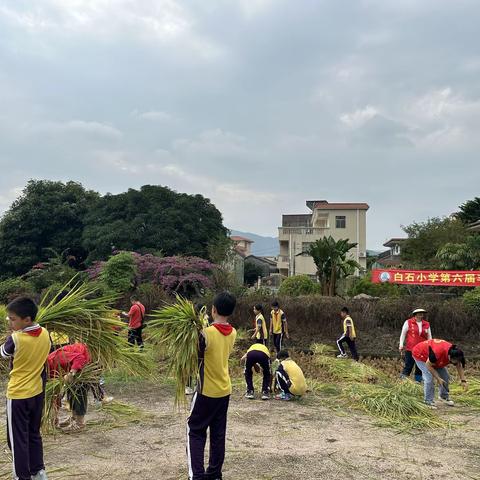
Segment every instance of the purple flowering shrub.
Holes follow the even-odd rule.
[[[150,283],[161,287],[168,293],[180,293],[185,294],[197,292],[213,287],[212,274],[219,267],[208,260],[197,257],[178,256],[166,257],[160,257],[149,254],[142,255],[137,253],[132,253],[136,267],[136,285]],[[90,279],[93,280],[98,279],[106,262],[95,262],[87,271]]]

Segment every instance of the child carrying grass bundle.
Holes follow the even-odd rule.
[[[71,408],[71,417],[62,422],[58,422],[58,415],[55,420],[55,425],[61,427],[65,433],[82,431],[85,427],[85,416],[87,412],[87,399],[90,386],[76,378],[85,367],[91,360],[88,348],[85,344],[79,343],[67,345],[51,353],[48,357],[48,363],[50,378],[57,378],[62,375],[66,386],[67,399]]]
[[[225,450],[227,414],[230,396],[232,389],[229,373],[228,362],[236,337],[236,330],[227,322],[234,310],[236,303],[235,297],[226,291],[215,296],[211,313],[213,322],[210,326],[205,324],[205,316],[200,310],[200,316],[192,303],[178,296],[176,304],[167,306],[153,313],[149,322],[149,327],[152,339],[157,340],[165,349],[165,356],[169,373],[174,376],[176,384],[176,404],[185,401],[184,389],[192,377],[198,378],[196,390],[192,400],[190,415],[187,422],[187,447],[189,474],[189,480],[221,479]],[[210,455],[208,468],[205,473],[204,460],[204,453],[208,429],[210,429]]]
[[[237,331],[227,321],[233,313],[236,303],[236,298],[227,291],[216,296],[213,303],[212,311],[213,323],[202,331],[199,338],[199,348],[200,370],[198,387],[192,401],[191,412],[187,424],[188,437],[187,442],[189,473],[189,480],[202,480],[206,478],[221,480],[225,451],[227,416],[229,401],[232,390],[231,380],[229,375],[228,360],[233,349]],[[210,432],[210,444],[209,465],[206,472],[204,466],[204,452],[208,428]]]

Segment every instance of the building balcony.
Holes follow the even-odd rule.
[[[285,255],[280,255],[278,256],[277,267],[279,269],[287,269],[289,268],[290,260],[289,256]]]
[[[289,240],[290,236],[297,236],[311,238],[316,237],[320,238],[326,235],[326,233],[330,230],[329,227],[317,228],[319,227],[279,227],[279,240]]]

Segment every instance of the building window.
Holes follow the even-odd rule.
[[[336,216],[336,228],[346,228],[346,216]]]

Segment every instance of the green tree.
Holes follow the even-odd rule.
[[[190,195],[177,193],[165,187],[146,185],[139,190],[130,189],[126,192],[116,195],[109,194],[99,199],[86,218],[86,226],[83,233],[83,246],[89,253],[88,262],[107,258],[113,250],[125,250],[143,253],[154,253],[160,251],[166,256],[183,255],[208,258],[208,247],[212,240],[227,236],[227,229],[223,226],[221,214],[209,200],[200,195]]]
[[[440,268],[441,261],[437,256],[437,252],[444,246],[449,243],[464,243],[466,239],[470,234],[463,223],[459,219],[450,217],[440,218],[436,217],[423,222],[415,222],[407,226],[402,227],[408,236],[402,246],[402,263],[410,268]]]
[[[401,295],[404,289],[401,286],[386,282],[387,283],[373,283],[371,280],[371,272],[364,277],[358,280],[353,286],[349,292],[349,296],[355,296],[361,294],[365,294],[369,295],[373,297],[381,297],[392,296],[396,297]]]
[[[440,268],[446,270],[475,270],[480,268],[480,235],[467,236],[464,243],[447,243],[438,250],[436,256],[440,263],[439,264]]]
[[[346,239],[342,239],[337,241],[331,236],[320,239],[313,243],[308,250],[308,254],[312,256],[317,268],[317,275],[322,288],[322,293],[325,295],[334,296],[336,291],[336,284],[338,279],[346,277],[353,274],[355,270],[361,268],[360,264],[351,258],[347,258],[348,252],[358,244],[352,243]]]
[[[86,214],[98,197],[97,193],[85,190],[81,184],[73,182],[66,183],[42,180],[31,180],[0,221],[0,276],[4,278],[24,274],[39,262],[46,261],[50,254],[48,249],[53,249],[60,252],[67,251],[70,256],[75,259],[76,265],[82,264],[86,256],[86,252],[81,243],[84,221]]]
[[[464,224],[468,225],[477,221],[480,220],[480,197],[476,197],[472,200],[467,201],[459,206],[460,211],[456,215],[457,218],[461,220]]]
[[[212,239],[208,242],[207,247],[208,259],[214,263],[220,265],[226,264],[230,263],[235,255],[234,247],[234,243],[229,237],[222,233],[218,236]]]
[[[32,295],[34,292],[31,284],[24,280],[20,278],[16,277],[2,281],[0,281],[0,304],[6,305],[17,296],[22,295]]]
[[[66,252],[59,253],[51,249],[46,249],[46,253],[49,253],[51,256],[48,261],[36,264],[33,268],[22,277],[25,280],[31,285],[35,292],[40,293],[55,284],[60,288],[73,278],[77,273],[75,269],[70,266],[71,258],[70,256],[66,255]]]
[[[135,285],[135,280],[137,271],[135,261],[133,255],[128,252],[122,252],[111,257],[103,266],[100,276],[100,281],[110,290],[116,293],[126,293],[132,290]]]
[[[312,295],[310,294],[320,293],[321,288],[320,284],[315,282],[307,275],[295,275],[297,276],[292,276],[285,279],[282,282],[279,289],[279,294],[289,296]]]
[[[254,285],[257,281],[259,276],[261,277],[263,274],[263,270],[260,266],[253,263],[247,262],[245,262],[244,269],[244,282],[248,285]]]

